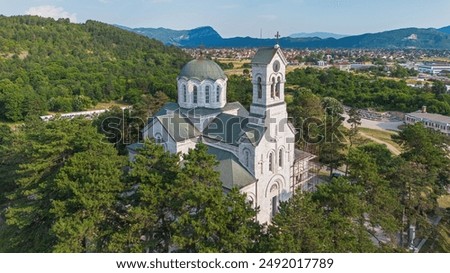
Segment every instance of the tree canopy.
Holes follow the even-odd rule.
[[[388,110],[410,112],[420,109],[423,105],[427,105],[430,112],[450,115],[450,95],[442,91],[442,83],[436,82],[435,87],[431,90],[409,87],[404,80],[398,81],[350,73],[331,68],[333,69],[320,70],[312,68],[297,69],[287,74],[287,82],[291,85],[309,89],[315,94],[324,97],[332,97],[340,101],[346,105],[358,108],[366,108],[370,107],[382,110]]]
[[[176,99],[176,77],[182,65],[187,62],[188,56],[178,48],[165,46],[161,43],[110,25],[90,20],[82,24],[74,24],[65,19],[56,20],[34,16],[16,16],[10,17],[0,16],[0,79],[0,119],[11,121],[22,121],[26,116],[46,113],[48,111],[78,111],[86,109],[101,101],[122,100],[135,104],[134,98],[144,94],[154,94],[158,91],[162,91],[172,99]]]

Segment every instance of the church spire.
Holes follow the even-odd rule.
[[[287,61],[277,43],[274,47],[264,48],[260,48],[252,59],[252,72],[253,94],[252,103],[250,109],[250,114],[256,116],[264,117],[267,113],[266,112],[270,109],[282,116],[288,115],[285,112],[284,90],[285,76]],[[280,36],[278,31],[276,37],[278,40]]]
[[[280,47],[279,42],[279,38],[281,37],[279,33],[279,32],[278,30],[275,36],[276,40],[276,44],[275,44],[274,48],[278,49]]]

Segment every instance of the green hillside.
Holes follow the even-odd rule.
[[[148,92],[162,91],[172,98],[176,97],[176,75],[188,58],[179,48],[165,46],[159,42],[100,22],[88,21],[83,24],[74,24],[65,19],[54,20],[32,16],[18,16],[10,17],[0,16],[0,120],[15,121],[23,120],[27,115],[41,114],[50,111],[75,111],[82,110],[102,101],[119,100],[131,101],[142,94]]]

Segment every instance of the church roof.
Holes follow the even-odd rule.
[[[269,48],[262,48],[258,49],[251,62],[251,63],[258,64],[269,64],[272,60],[276,53],[278,49],[279,48],[271,47]]]
[[[301,161],[306,159],[310,160],[316,157],[315,155],[311,154],[301,150],[297,149],[295,149],[294,154],[294,160],[297,161]]]
[[[215,118],[205,129],[203,132],[203,135],[209,138],[225,143],[235,146],[238,146],[240,143],[248,141],[254,145],[258,144],[264,135],[266,128],[262,126],[249,123],[249,119],[246,117],[232,115],[230,114],[222,113]]]
[[[243,128],[248,124],[248,118],[222,113],[215,118],[207,127],[204,131],[204,135],[208,137],[231,145],[238,146],[241,137],[243,132]]]
[[[247,140],[255,146],[259,144],[259,143],[263,137],[266,130],[266,128],[265,127],[253,124],[247,124],[244,129],[244,134],[241,138],[241,142]]]
[[[241,103],[237,102],[230,102],[232,103],[227,103],[222,109],[223,112],[237,110],[237,115],[243,117],[248,117],[249,115],[249,113]]]
[[[200,81],[207,79],[214,80],[221,79],[225,79],[227,78],[224,72],[217,63],[211,60],[203,59],[196,59],[187,63],[182,69],[178,77],[184,77],[190,79],[196,79]]]
[[[165,104],[164,104],[162,108],[152,116],[157,116],[166,115],[168,111],[174,111],[180,108],[178,104],[173,102],[169,102]]]
[[[183,116],[178,110],[172,113],[160,116],[155,117],[162,125],[171,137],[176,141],[183,141],[187,139],[191,139],[200,136],[201,134],[191,122],[188,118]]]
[[[275,45],[277,46],[262,48],[258,49],[251,62],[253,64],[261,64],[266,65],[270,63],[273,59],[276,54],[278,53],[282,61],[287,65],[287,61],[279,46]]]
[[[241,188],[251,184],[255,182],[256,180],[251,173],[240,164],[238,159],[233,153],[223,150],[214,147],[208,146],[208,153],[215,155],[219,163],[214,169],[220,173],[220,178],[223,184],[223,187],[230,190],[234,187]]]

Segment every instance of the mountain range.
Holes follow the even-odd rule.
[[[329,33],[310,33],[310,36],[303,33],[294,34],[288,37],[284,37],[279,40],[280,45],[286,48],[378,48],[399,49],[406,48],[429,49],[450,49],[450,25],[439,29],[431,28],[406,28],[387,31],[376,33],[371,33],[341,37],[345,35]],[[206,26],[188,30],[175,30],[164,28],[131,28],[115,25],[119,27],[152,38],[159,40],[165,44],[183,47],[197,47],[201,46],[208,47],[256,47],[271,46],[275,44],[275,39],[261,39],[249,37],[242,37],[224,38],[215,30],[211,26]]]
[[[315,37],[323,39],[329,38],[333,38],[338,39],[345,37],[350,36],[350,35],[339,34],[326,32],[311,32],[313,33],[299,32],[301,33],[296,33],[289,35],[289,37],[294,38],[308,38]]]

